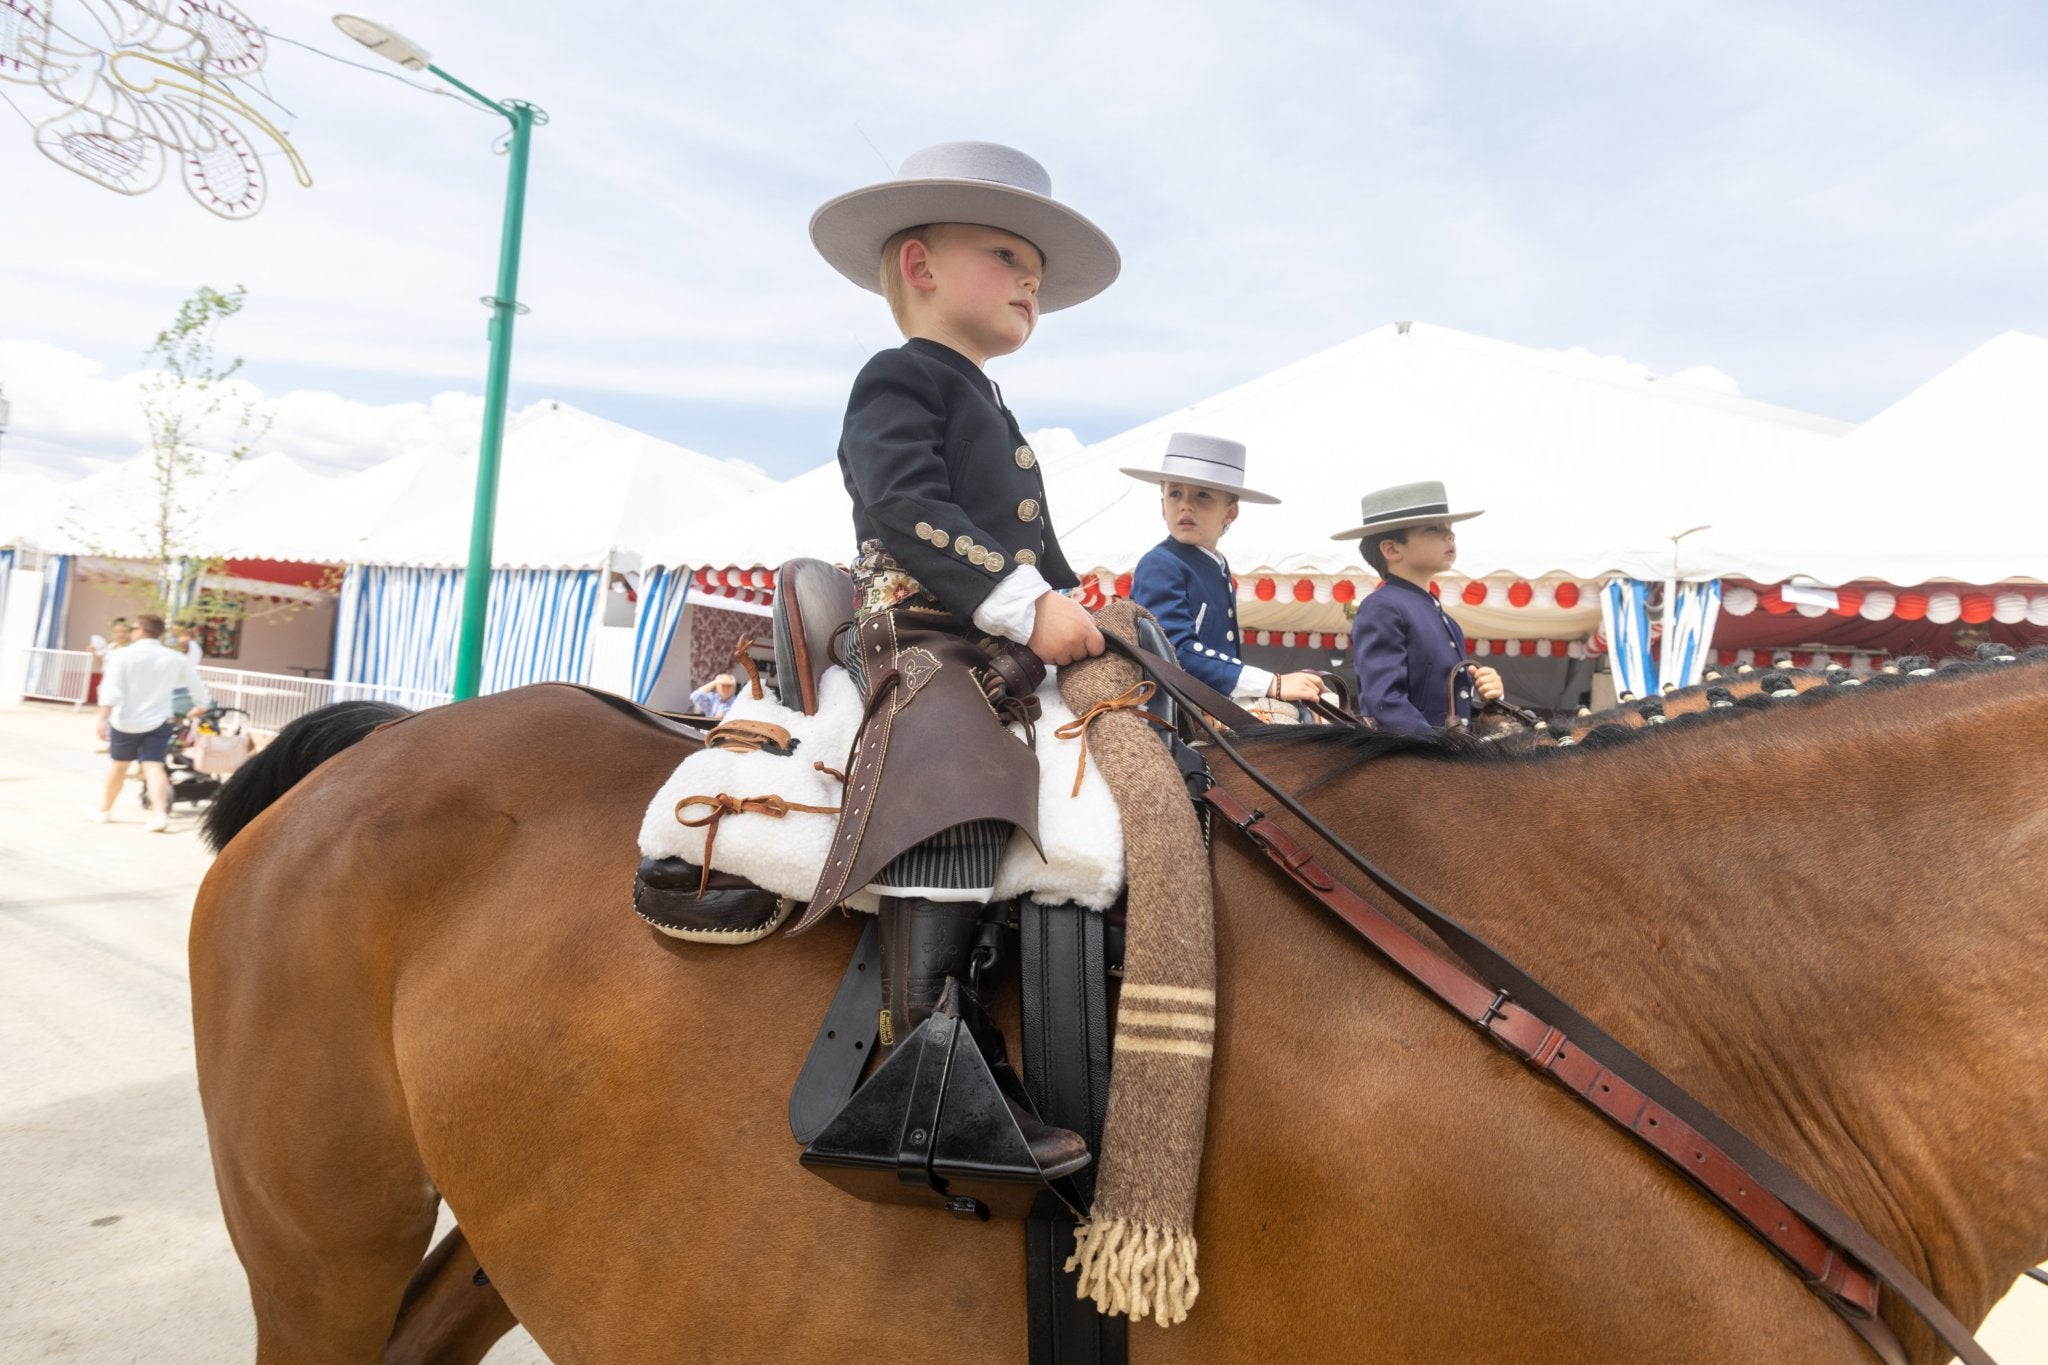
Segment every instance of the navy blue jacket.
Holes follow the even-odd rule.
[[[1392,575],[1362,601],[1352,625],[1353,658],[1359,686],[1359,709],[1383,730],[1416,733],[1432,731],[1446,724],[1447,679],[1453,666],[1466,662],[1465,641],[1460,627],[1440,607],[1432,593]],[[1455,712],[1462,719],[1471,716],[1472,685],[1469,674],[1460,673]]]
[[[1236,654],[1241,644],[1235,609],[1235,595],[1227,565],[1220,565],[1199,547],[1186,545],[1170,537],[1143,555],[1132,576],[1131,597],[1155,616],[1173,644],[1179,662],[1186,671],[1227,696],[1231,694],[1246,663]]]
[[[852,507],[856,543],[878,539],[903,570],[965,624],[998,583],[1020,565],[1033,565],[1053,589],[1073,588],[1079,580],[1062,553],[1048,516],[1042,469],[994,385],[970,359],[939,343],[917,338],[871,357],[854,382],[837,457]]]

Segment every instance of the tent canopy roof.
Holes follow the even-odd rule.
[[[130,559],[154,558],[160,545],[155,527],[166,509],[154,454],[147,450],[60,488],[27,514],[31,518],[12,538],[50,552]],[[197,554],[219,554],[217,527],[231,517],[263,516],[278,506],[313,494],[328,480],[279,451],[239,460],[201,455],[194,470],[181,475],[169,498],[170,540],[173,547]]]
[[[508,426],[502,453],[492,560],[498,567],[593,568],[613,555],[632,556],[664,529],[775,486],[773,480],[744,463],[720,460],[639,432],[561,402],[547,402],[529,410]],[[290,560],[397,565],[461,565],[467,561],[477,464],[475,455],[424,445],[339,480],[312,499],[239,518],[222,528],[220,553]]]
[[[1118,473],[1120,466],[1155,466],[1171,431],[1190,430],[1242,441],[1249,447],[1247,482],[1283,497],[1280,507],[1247,506],[1223,545],[1238,576],[1367,573],[1354,544],[1328,538],[1355,518],[1358,497],[1373,488],[1428,478],[1444,480],[1456,502],[1488,508],[1488,516],[1460,526],[1461,574],[1666,577],[1672,567],[1672,538],[1746,496],[1743,482],[1714,472],[1776,467],[1825,460],[1848,425],[1602,362],[1499,342],[1425,324],[1395,323],[1087,447],[1040,451],[1054,519],[1069,559],[1082,572],[1122,573],[1164,535],[1155,488]],[[848,556],[846,498],[835,464],[815,469],[716,523],[697,523],[658,543],[649,562],[718,566],[774,565],[796,555]]]
[[[2048,540],[2039,527],[2040,512],[2048,498],[2048,338],[2008,331],[1981,346],[1847,435],[1828,459],[1767,468],[1751,484],[1752,497],[1687,546],[1688,567],[1770,584],[1803,575],[1833,586],[1865,578],[1904,586],[1946,580],[1978,584],[2048,579]]]

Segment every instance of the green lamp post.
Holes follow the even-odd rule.
[[[511,126],[508,173],[496,292],[481,301],[492,310],[485,402],[453,693],[458,702],[478,695],[492,570],[493,533],[515,316],[528,310],[515,300],[531,129],[548,121],[544,110],[520,100],[493,100],[433,64],[424,50],[387,26],[354,15],[333,15],[333,22],[344,34],[407,69],[427,71],[508,120]]]

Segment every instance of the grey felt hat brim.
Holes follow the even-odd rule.
[[[1401,518],[1361,525],[1331,534],[1331,540],[1347,540],[1362,539],[1371,534],[1385,534],[1424,525],[1454,523],[1473,518],[1483,514],[1484,508],[1472,511]]]
[[[881,293],[881,253],[890,236],[907,228],[940,223],[978,224],[1009,232],[1034,244],[1045,258],[1045,268],[1038,295],[1039,313],[1050,313],[1088,300],[1109,286],[1120,274],[1120,256],[1107,234],[1083,216],[1048,197],[994,181],[948,179],[894,180],[843,194],[818,208],[810,223],[811,240],[827,262],[852,282],[872,292]]]
[[[1137,480],[1163,485],[1169,482],[1210,489],[1235,495],[1242,501],[1257,504],[1278,505],[1282,500],[1275,496],[1244,487],[1153,469],[1121,467],[1120,472]]]

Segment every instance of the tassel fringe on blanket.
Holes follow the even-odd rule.
[[[1094,760],[1116,796],[1124,839],[1128,893],[1124,982],[1113,1049],[1113,1068],[1093,1206],[1066,1269],[1079,1272],[1078,1297],[1092,1299],[1100,1311],[1170,1325],[1185,1320],[1199,1292],[1194,1225],[1215,1030],[1213,907],[1208,859],[1198,823],[1172,759],[1135,706],[1140,682],[1136,666],[1118,655],[1107,654],[1059,669],[1061,695],[1076,716],[1088,718],[1086,759]],[[1096,616],[1099,629],[1134,642],[1139,607],[1117,601]]]
[[[1184,1321],[1200,1289],[1196,1269],[1196,1240],[1191,1230],[1141,1225],[1119,1217],[1105,1222],[1095,1216],[1076,1233],[1077,1249],[1066,1268],[1079,1271],[1078,1297],[1093,1299],[1101,1311],[1140,1320],[1152,1315],[1161,1326]]]

